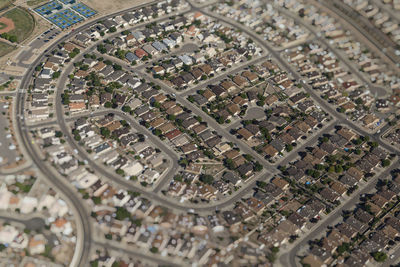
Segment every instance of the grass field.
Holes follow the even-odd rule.
[[[9,5],[14,1],[12,0],[0,0],[0,10],[8,6]]]
[[[0,57],[1,57],[11,52],[14,48],[14,46],[12,46],[4,42],[1,42],[0,40]]]
[[[1,22],[0,23],[0,30],[6,28],[7,26],[7,25]]]
[[[29,0],[28,2],[27,0],[27,5],[30,6],[35,6],[41,4],[45,2],[47,2],[47,0]]]
[[[16,7],[11,10],[6,12],[4,16],[13,20],[15,27],[16,28],[9,32],[7,32],[11,35],[13,35],[17,36],[17,42],[21,42],[27,38],[29,37],[33,30],[35,25],[35,22],[33,16],[29,13],[23,9],[21,8]]]

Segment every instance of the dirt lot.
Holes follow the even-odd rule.
[[[0,0],[0,10],[7,7],[8,6],[14,1],[12,0]]]
[[[29,0],[28,2],[27,0],[27,5],[31,7],[33,6],[37,6],[41,4],[43,4],[48,0]]]
[[[121,10],[148,2],[150,1],[146,0],[112,0],[114,1],[106,0],[82,0],[83,4],[84,3],[95,10],[101,15],[108,14]]]
[[[0,58],[14,50],[14,46],[12,46],[2,41],[0,41]]]
[[[5,17],[0,17],[0,25],[2,26],[0,30],[0,34],[9,32],[15,28],[14,22],[10,19]]]

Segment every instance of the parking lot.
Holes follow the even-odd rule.
[[[57,36],[57,35],[61,33],[61,31],[60,30],[56,28],[52,28],[41,34],[38,39],[34,41],[32,47],[36,48],[40,48],[43,44],[51,40]],[[36,44],[37,42],[37,46]]]

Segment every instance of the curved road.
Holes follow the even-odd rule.
[[[16,132],[21,140],[21,145],[25,148],[26,152],[40,170],[48,179],[50,184],[57,188],[68,200],[76,210],[83,230],[82,240],[77,240],[83,243],[79,252],[74,253],[79,255],[77,266],[85,266],[89,258],[89,254],[91,245],[91,226],[88,217],[89,217],[79,198],[77,198],[70,186],[67,186],[65,181],[58,178],[59,176],[41,160],[30,140],[29,133],[26,129],[24,114],[24,108],[25,92],[22,90],[17,92],[16,101],[16,112],[15,121],[17,125]],[[255,186],[256,178],[248,183],[236,194],[230,198],[208,204],[193,205],[186,203],[179,203],[173,200],[160,196],[153,192],[149,192],[140,188],[135,188],[132,184],[120,177],[114,174],[110,174],[107,176],[122,186],[133,189],[142,193],[151,199],[169,206],[176,209],[185,211],[189,208],[193,208],[198,212],[208,212],[215,208],[220,208],[232,205],[244,195],[250,192],[247,189]],[[220,20],[227,24],[242,30],[252,38],[261,44],[263,48],[270,52],[280,65],[291,72],[295,79],[300,80],[301,78],[286,61],[282,60],[278,54],[257,35],[245,27],[231,20],[225,18],[205,11],[191,5],[193,11],[198,10],[213,18]],[[362,134],[368,135],[370,134],[346,119],[344,115],[339,113],[323,100],[318,97],[315,93],[307,84],[303,84],[305,89],[307,90],[320,106],[338,118],[340,123],[348,125]],[[45,55],[44,53],[34,61],[21,82],[20,89],[27,89],[35,67]],[[55,43],[46,51],[51,51],[61,42],[66,40],[78,32],[96,23],[98,19],[97,20],[81,26],[76,29],[74,33],[66,34]],[[104,170],[95,164],[90,164],[91,161],[85,153],[79,148],[79,154],[83,159],[87,159],[91,167],[98,172],[102,173]],[[396,149],[378,139],[379,144],[386,149],[396,154],[400,154]],[[113,112],[126,118],[132,125],[133,119],[126,116],[123,112],[114,110]],[[117,15],[127,11],[125,10],[103,17],[103,19]],[[64,120],[64,123],[60,125],[65,133],[69,133]],[[153,1],[144,5],[149,5],[157,1]],[[73,147],[75,143],[68,140]],[[139,7],[135,7],[127,10],[132,10]]]
[[[150,192],[139,187],[134,186],[128,181],[113,173],[107,173],[107,178],[114,181],[125,188],[132,189],[142,194],[152,200],[168,206],[174,209],[185,211],[190,208],[194,208],[196,212],[208,212],[218,208],[218,209],[232,205],[242,197],[250,192],[249,189],[255,186],[256,182],[259,178],[265,179],[267,172],[262,172],[250,182],[245,183],[243,187],[229,198],[224,199],[207,204],[202,204],[181,203],[175,200],[161,196],[153,192]],[[43,173],[48,177],[55,177],[54,173],[45,167],[44,162],[40,160],[39,156],[30,141],[24,118],[24,102],[26,94],[24,89],[17,92],[17,98],[16,102],[17,106],[16,113],[17,111],[16,119],[18,126],[17,128],[23,144],[31,158],[36,160],[33,161]],[[104,169],[101,168],[91,160],[88,156],[71,138],[67,138],[69,143],[73,148],[78,150],[78,153],[81,158],[88,161],[89,165],[98,173],[104,173]],[[35,66],[44,58],[45,54],[43,54],[32,63],[32,67],[28,70],[21,83],[20,89],[28,88]],[[56,179],[52,179],[57,188],[62,192],[65,191],[66,196],[74,196],[72,191]],[[112,112],[117,114],[125,119],[133,125],[138,123],[118,109],[117,110],[104,111],[104,114]],[[46,50],[51,51],[60,43],[71,37],[72,33],[61,38]],[[96,23],[96,21],[80,27],[75,30],[74,34]],[[64,122],[60,124],[64,132],[69,134],[68,128]],[[72,198],[75,207],[81,207],[80,201],[75,198]],[[90,239],[91,232],[87,229],[84,239]],[[81,219],[85,223],[88,220],[82,214]],[[116,14],[105,16],[104,18],[115,16]],[[154,1],[145,5],[156,3]],[[119,14],[125,12],[125,10],[117,13]],[[60,105],[55,105],[59,109]]]
[[[313,89],[306,83],[302,83],[303,87],[318,104],[318,105],[337,119],[338,124],[345,125],[365,136],[371,136],[378,142],[380,146],[398,156],[400,155],[400,151],[380,139],[380,134],[376,133],[372,134],[366,131],[362,128],[349,120],[344,114],[338,112],[328,103],[317,95]],[[247,34],[254,40],[260,44],[265,50],[269,51],[273,58],[278,62],[280,66],[287,70],[296,80],[301,81],[301,77],[293,67],[292,67],[284,60],[280,56],[273,48],[264,42],[261,37],[246,27],[236,22],[219,15],[202,10],[202,12],[206,15],[219,20],[233,27],[235,27],[241,30]],[[342,209],[335,209],[328,218],[332,218],[332,214],[339,216],[341,211],[344,208],[349,208],[355,204],[358,200],[357,196],[361,193],[370,191],[375,185],[374,181],[382,175],[378,175],[372,180],[359,192],[346,202]],[[295,256],[299,248],[305,244],[301,243],[288,253],[283,255],[280,259],[284,266],[296,266],[295,260]],[[392,165],[391,169],[399,164],[398,158]],[[322,229],[325,225],[321,224],[317,229]],[[195,6],[191,5],[193,9],[197,10]],[[384,172],[388,174],[388,170]],[[314,231],[312,232],[318,233],[318,231]]]
[[[379,144],[380,146],[393,153],[400,155],[400,151],[388,144],[379,139],[378,138],[379,134],[372,134],[368,132],[359,126],[352,122],[343,114],[336,111],[334,107],[329,104],[323,99],[317,95],[313,89],[306,83],[302,83],[303,87],[310,95],[317,104],[325,111],[329,113],[333,116],[337,118],[339,124],[346,125],[355,130],[361,134],[367,136],[373,136]],[[222,16],[203,10],[198,10],[206,15],[219,20],[233,27],[235,27],[241,30],[248,35],[254,40],[261,44],[263,49],[267,50],[272,56],[275,61],[279,63],[282,68],[288,71],[288,73],[292,75],[295,80],[300,81],[303,79],[292,66],[288,62],[281,58],[278,52],[276,51],[268,44],[257,34],[246,27],[234,21],[228,19]],[[193,7],[194,10],[199,9]]]
[[[360,81],[369,86],[373,93],[377,92],[378,96],[383,96],[387,93],[385,89],[381,87],[377,86],[373,84],[356,69],[355,63],[350,61],[343,53],[336,48],[329,44],[324,37],[319,37],[315,28],[310,25],[299,17],[288,10],[277,6],[275,6],[276,9],[287,17],[288,17],[294,20],[296,24],[302,25],[304,27],[315,36],[317,41],[321,43],[335,55],[338,60],[342,63],[350,70],[352,74],[356,76]]]
[[[26,71],[24,76],[20,84],[19,89],[23,89],[17,91],[16,98],[14,102],[14,121],[17,127],[15,127],[16,134],[20,142],[21,147],[25,150],[25,154],[30,158],[40,171],[46,178],[49,184],[56,188],[58,192],[62,193],[64,198],[65,198],[75,211],[77,222],[78,236],[76,250],[72,259],[71,260],[71,266],[86,266],[90,255],[91,241],[91,225],[89,221],[90,217],[83,206],[80,200],[71,188],[64,183],[66,182],[58,178],[59,177],[58,173],[54,173],[53,168],[49,168],[40,158],[35,149],[29,137],[29,132],[26,128],[24,106],[26,96],[25,92],[29,85],[35,68],[45,56],[47,51],[51,51],[58,46],[57,45],[83,30],[97,23],[98,19],[78,27],[74,32],[67,34],[54,43],[43,53],[35,59],[35,60]],[[158,1],[153,1],[148,3],[121,11],[102,17],[103,20],[123,13],[132,10],[155,3]]]
[[[25,126],[24,107],[25,93],[18,92],[16,100],[16,117],[14,118],[17,125],[16,134],[19,135],[20,145],[24,147],[26,153],[40,171],[46,178],[47,182],[61,193],[75,211],[74,213],[77,217],[77,224],[78,236],[77,243],[81,242],[79,254],[74,253],[74,255],[80,255],[76,266],[85,266],[89,255],[91,243],[91,229],[89,220],[89,216],[82,204],[80,200],[69,187],[65,185],[64,181],[58,179],[59,175],[54,172],[53,168],[48,168],[41,159],[35,150],[29,136],[29,132],[24,130]],[[28,72],[28,73],[21,82],[21,85],[28,85],[33,69],[32,67]],[[79,233],[81,229],[83,232]],[[76,248],[80,247],[78,244]]]

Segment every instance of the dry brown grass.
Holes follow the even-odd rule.
[[[115,12],[142,4],[143,4],[150,1],[146,0],[112,0],[114,1],[106,0],[82,0],[82,2],[98,12],[101,15],[109,14]]]

